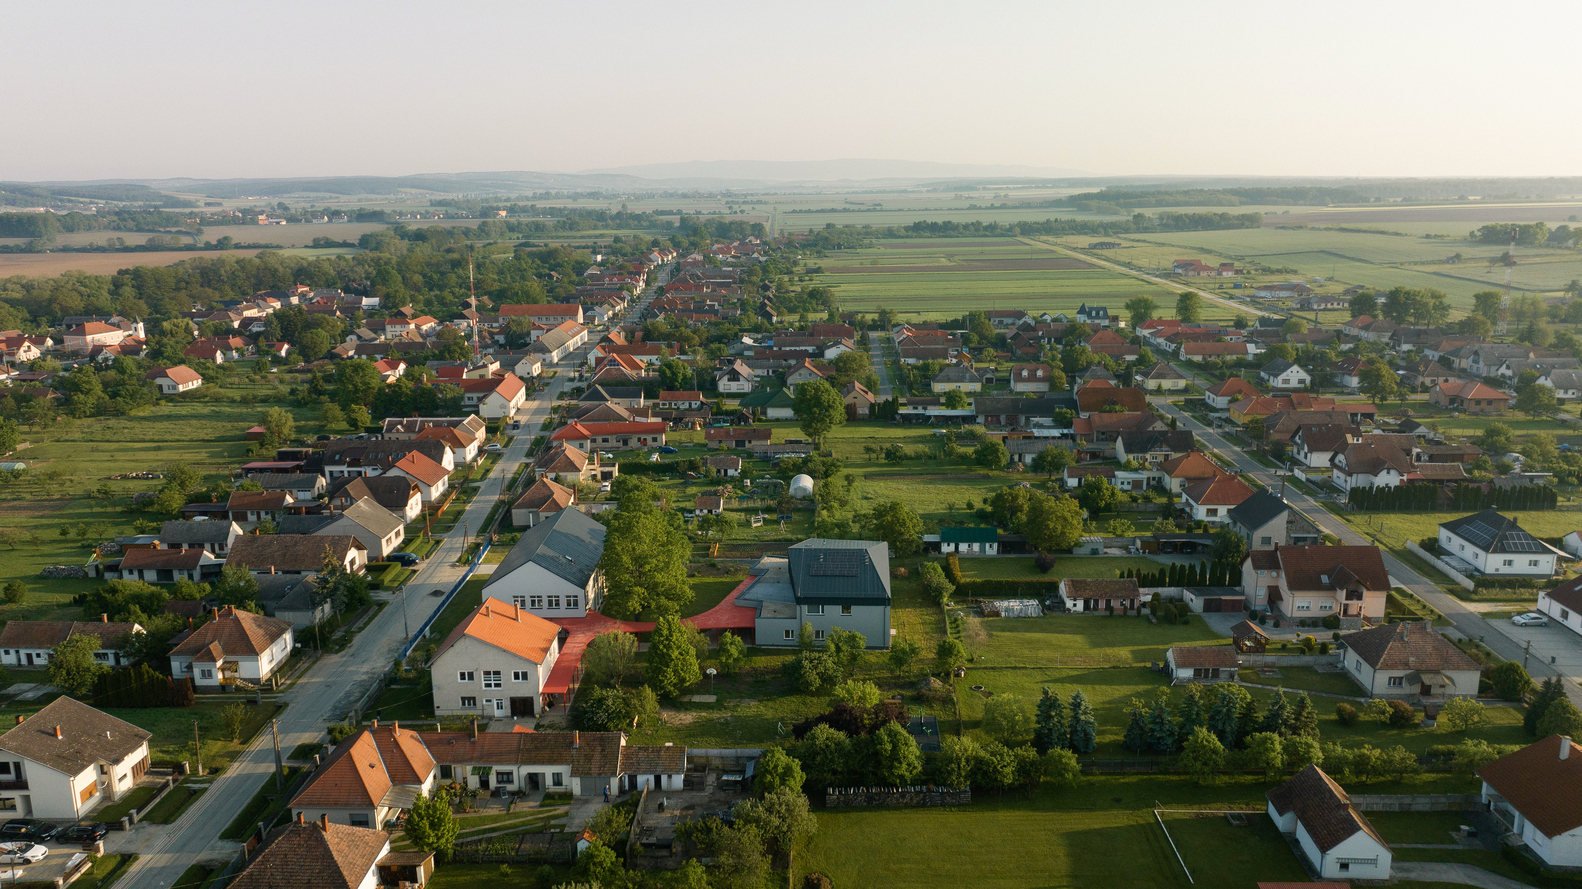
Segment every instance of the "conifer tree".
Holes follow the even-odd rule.
[[[1305,692],[1296,696],[1296,702],[1291,712],[1290,727],[1290,735],[1318,740],[1320,736],[1316,709]]]
[[[1093,711],[1085,694],[1079,689],[1072,694],[1070,704],[1070,724],[1069,739],[1071,747],[1077,753],[1091,753],[1096,749],[1097,739],[1097,728]]]
[[[1129,701],[1126,711],[1128,719],[1122,742],[1123,748],[1133,753],[1144,754],[1150,750],[1148,711],[1143,702],[1135,697]]]
[[[1292,716],[1291,707],[1282,688],[1278,688],[1261,721],[1261,731],[1285,737],[1290,734],[1290,725]]]
[[[1046,754],[1051,750],[1064,750],[1070,748],[1069,739],[1070,725],[1067,719],[1065,704],[1061,697],[1045,686],[1038,705],[1034,738],[1034,746],[1040,756]]]
[[[1155,698],[1149,713],[1147,727],[1149,746],[1156,753],[1167,755],[1175,752],[1178,735],[1178,728],[1176,720],[1170,708],[1170,695],[1168,690],[1161,689]]]
[[[1182,739],[1190,738],[1196,728],[1206,725],[1207,713],[1202,686],[1197,683],[1188,683],[1184,689],[1184,696],[1176,711],[1178,726],[1178,737]]]

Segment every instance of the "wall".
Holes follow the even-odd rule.
[[[1243,667],[1264,666],[1340,666],[1342,654],[1338,650],[1326,655],[1279,655],[1248,653],[1240,654]]]
[[[1358,810],[1366,812],[1421,812],[1454,811],[1482,808],[1481,796],[1475,794],[1422,794],[1376,795],[1350,794],[1350,800]]]
[[[971,787],[958,789],[920,785],[916,786],[828,788],[826,792],[826,806],[830,808],[845,807],[931,807],[969,805],[971,801]]]
[[[1449,566],[1448,564],[1424,550],[1415,542],[1407,540],[1406,547],[1408,551],[1420,557],[1448,576],[1458,584],[1469,591],[1474,589],[1474,583],[1469,579]]]

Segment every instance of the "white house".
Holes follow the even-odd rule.
[[[1477,696],[1481,667],[1471,657],[1434,631],[1429,622],[1402,622],[1378,626],[1344,635],[1343,667],[1371,697],[1397,697],[1414,696],[1427,699]]]
[[[451,632],[437,650],[431,670],[435,715],[467,715],[487,718],[540,715],[547,701],[542,691],[559,655],[558,635],[560,627],[521,608],[487,596],[482,603]]]
[[[955,552],[965,555],[998,555],[998,530],[993,527],[969,526],[951,526],[942,528],[939,536],[941,553]]]
[[[463,390],[463,402],[466,407],[476,410],[479,416],[485,419],[500,419],[510,417],[525,403],[526,387],[522,380],[513,373],[508,372],[500,376],[487,379],[468,379],[447,381],[457,385]]]
[[[1582,867],[1582,753],[1577,750],[1573,739],[1560,735],[1551,735],[1480,768],[1476,773],[1482,780],[1482,801],[1539,859],[1554,867]]]
[[[121,800],[149,768],[149,732],[63,695],[0,736],[0,810],[12,816],[67,821],[79,819],[103,802]]]
[[[585,617],[588,611],[597,609],[604,587],[604,577],[598,566],[604,547],[605,527],[578,510],[566,509],[545,518],[523,533],[483,587],[485,595],[548,619]]]
[[[1291,619],[1323,618],[1335,613],[1343,619],[1365,619],[1371,622],[1383,622],[1390,579],[1377,546],[1276,545],[1271,549],[1263,549],[1261,537],[1241,563],[1241,585],[1249,611],[1265,610],[1282,614]]]
[[[215,610],[213,618],[195,629],[170,651],[171,674],[177,678],[189,676],[200,691],[218,691],[227,686],[246,688],[263,684],[291,654],[294,628],[290,622],[238,610],[232,605]]]
[[[1303,466],[1314,469],[1326,469],[1331,467],[1333,458],[1358,436],[1353,436],[1350,428],[1340,424],[1303,424],[1293,433],[1290,441],[1292,457]]]
[[[1067,578],[1059,582],[1058,591],[1068,613],[1108,612],[1111,607],[1123,611],[1137,609],[1141,602],[1141,594],[1136,578],[1106,579],[1091,579]]]
[[[1551,620],[1578,634],[1582,634],[1582,576],[1547,591],[1539,592],[1536,610],[1549,616]],[[5,638],[0,632],[0,639]]]
[[[717,389],[723,394],[743,394],[753,391],[757,384],[757,374],[743,361],[735,359],[727,366],[722,368],[715,374]]]
[[[1574,369],[1555,369],[1539,377],[1537,383],[1549,386],[1554,389],[1557,400],[1564,402],[1577,400],[1582,394],[1582,370]]]
[[[448,488],[449,471],[441,464],[414,450],[391,466],[387,474],[403,476],[412,480],[418,487],[420,495],[424,503],[434,503],[443,498]]]
[[[0,631],[0,664],[7,666],[43,666],[48,664],[52,650],[75,635],[93,635],[101,642],[95,652],[95,660],[113,668],[131,662],[121,654],[126,641],[132,634],[144,632],[143,626],[134,622],[111,622],[104,619],[98,622],[10,620]]]
[[[1166,653],[1166,665],[1173,684],[1187,682],[1210,683],[1216,681],[1236,681],[1241,660],[1234,645],[1206,645],[1202,646],[1177,646],[1169,648]]]
[[[1322,879],[1389,879],[1392,863],[1392,854],[1389,847],[1364,815],[1353,806],[1346,792],[1316,765],[1310,765],[1284,783],[1267,792],[1267,813],[1283,834],[1294,834],[1298,847]]]
[[[1393,488],[1399,486],[1405,477],[1414,470],[1411,454],[1387,439],[1394,436],[1358,436],[1355,442],[1348,440],[1332,457],[1331,481],[1341,491],[1348,492],[1353,488]]]
[[[146,373],[144,379],[154,383],[162,395],[175,395],[196,389],[203,384],[203,378],[195,371],[183,365],[171,367],[155,367]]]
[[[1309,387],[1312,380],[1311,375],[1298,365],[1283,359],[1275,359],[1260,369],[1259,380],[1273,389],[1297,389]]]
[[[1502,516],[1494,509],[1487,510],[1439,525],[1439,550],[1442,555],[1447,554],[1472,566],[1477,572],[1488,575],[1519,576],[1545,578],[1553,576],[1559,551],[1522,530],[1516,520]]]
[[[434,786],[437,772],[433,756],[414,731],[395,725],[381,730],[376,720],[373,729],[366,729],[338,745],[313,774],[307,785],[291,800],[290,807],[293,818],[354,827],[379,828],[390,817],[411,806],[419,794],[427,794]]]
[[[228,553],[232,544],[243,533],[237,522],[225,520],[209,521],[168,521],[163,523],[159,536],[159,544],[162,549],[177,550],[202,549],[215,556],[223,559]],[[323,480],[315,475],[311,478]]]
[[[358,501],[337,514],[334,520],[313,531],[314,535],[342,535],[354,537],[366,546],[369,560],[383,560],[399,549],[404,539],[405,523],[401,517],[394,514],[370,498]]]
[[[105,565],[105,576],[112,579],[137,580],[147,583],[174,583],[185,579],[195,583],[209,580],[219,575],[224,562],[203,549],[155,549],[137,548],[125,550],[119,559]]]
[[[1183,510],[1189,513],[1194,521],[1206,521],[1213,524],[1221,524],[1227,521],[1228,511],[1254,494],[1253,489],[1236,476],[1227,473],[1211,478],[1205,479],[1188,484],[1182,488],[1180,504]]]

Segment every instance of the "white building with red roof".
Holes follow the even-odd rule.
[[[453,630],[438,648],[431,673],[436,716],[459,715],[494,717],[539,715],[543,707],[542,688],[559,655],[559,626],[520,607],[489,596]]]

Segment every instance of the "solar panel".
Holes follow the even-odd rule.
[[[1508,552],[1527,553],[1544,551],[1545,547],[1525,531],[1514,531],[1507,534],[1503,541],[1503,549]]]
[[[1478,520],[1469,523],[1458,530],[1457,534],[1480,549],[1487,550],[1493,542],[1496,532],[1487,525]]]
[[[827,550],[819,553],[818,559],[810,566],[809,572],[811,576],[826,576],[853,577],[858,576],[868,556],[864,550],[847,550]]]

